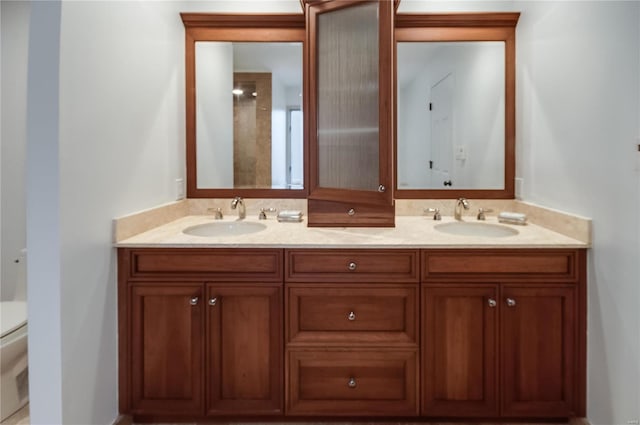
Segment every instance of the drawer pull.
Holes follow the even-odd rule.
[[[350,388],[355,388],[357,386],[355,378],[351,377],[350,379],[349,377],[348,386]]]
[[[350,216],[354,216],[355,214],[355,209],[352,208],[348,210],[347,214]]]
[[[193,306],[197,305],[199,300],[199,297],[195,296],[190,299],[190,304]]]
[[[350,262],[348,266],[348,268],[351,272],[352,271],[356,270],[357,266],[358,265],[354,262]]]
[[[516,302],[515,300],[511,298],[507,298],[506,300],[507,306],[512,307],[516,306]]]
[[[488,303],[489,307],[492,307],[493,308],[497,306],[497,303],[495,299],[490,298],[489,300],[488,298]]]
[[[348,315],[348,320],[351,321],[355,321],[356,317],[355,313],[352,310]]]
[[[210,306],[214,306],[216,305],[218,300],[214,296],[214,298],[209,299],[208,303]]]

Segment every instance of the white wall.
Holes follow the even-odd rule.
[[[640,418],[638,390],[640,361],[638,305],[640,298],[640,274],[637,264],[640,257],[638,176],[634,172],[634,140],[638,133],[639,99],[639,2],[550,2],[516,1],[515,8],[522,11],[517,34],[517,113],[518,175],[524,178],[524,198],[529,201],[593,218],[593,248],[589,254],[588,357],[588,417],[592,424],[624,424]]]
[[[32,2],[29,30],[27,100],[26,187],[26,238],[30,259],[28,266],[28,347],[30,400],[31,404],[30,424],[52,424],[63,423],[62,386],[62,324],[61,225],[60,173],[59,100],[59,62],[61,1]]]
[[[117,411],[116,271],[116,251],[111,247],[113,218],[134,211],[154,206],[175,199],[174,179],[184,176],[185,149],[184,98],[184,31],[175,4],[160,2],[64,2],[62,9],[60,53],[60,184],[62,267],[62,354],[63,420],[65,424],[104,424],[113,421]]]
[[[197,182],[199,188],[234,188],[234,158],[233,145],[234,119],[233,98],[231,91],[234,82],[233,71],[233,44],[229,42],[197,42],[195,50],[196,66],[196,93],[200,94],[196,97],[196,130]]]
[[[299,1],[276,2],[255,1],[167,2],[119,1],[65,2],[57,15],[58,2],[36,2],[32,8],[40,12],[31,16],[39,44],[30,46],[30,56],[41,60],[29,64],[29,108],[51,125],[38,127],[42,137],[36,138],[27,156],[28,178],[36,179],[28,188],[28,199],[35,202],[27,217],[27,226],[34,238],[27,235],[30,254],[29,295],[30,347],[37,347],[30,359],[31,423],[110,424],[117,417],[116,258],[112,243],[112,218],[174,200],[175,178],[184,176],[185,149],[184,98],[184,32],[179,11],[233,12],[300,12]],[[58,80],[59,84],[59,121],[57,105]],[[35,237],[38,229],[49,232]],[[45,242],[41,236],[53,235]]]
[[[1,212],[1,257],[0,300],[26,299],[26,263],[21,251],[26,245],[25,159],[26,151],[26,112],[28,37],[29,30],[30,6],[29,2],[4,1],[0,3],[1,11],[1,55],[2,73],[1,108],[2,112],[1,125]]]

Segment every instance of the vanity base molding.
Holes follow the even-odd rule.
[[[122,248],[118,249],[119,379],[120,412],[142,422],[220,421],[246,419],[276,422],[387,418],[408,421],[465,418],[501,421],[507,419],[545,420],[584,417],[586,394],[586,249],[332,249]]]

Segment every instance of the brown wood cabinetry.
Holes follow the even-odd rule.
[[[418,250],[286,250],[286,275],[287,353],[286,412],[291,415],[369,416],[414,416],[418,414],[419,369],[418,342]]]
[[[120,371],[120,411],[138,417],[193,418],[215,415],[270,415],[282,413],[283,348],[282,327],[282,283],[277,281],[283,275],[282,250],[119,249]]]
[[[393,4],[385,0],[361,1],[319,1],[303,0],[305,6],[308,58],[304,79],[305,87],[304,105],[309,153],[309,171],[308,220],[309,226],[369,226],[394,227],[393,178],[393,141],[394,127],[393,116],[394,34],[393,30],[394,12]]]
[[[495,417],[499,414],[497,386],[498,358],[497,353],[498,315],[495,306],[498,291],[496,285],[481,285],[471,286],[460,284],[423,285],[423,320],[422,324],[423,340],[422,348],[423,352],[422,414],[432,416],[450,416]]]
[[[585,416],[586,314],[585,250],[541,249],[429,249],[156,249],[119,249],[119,326],[120,410],[141,420],[172,421],[241,416],[312,417],[366,416],[481,418],[561,418]]]
[[[130,307],[131,317],[131,352],[130,356],[131,372],[131,403],[133,412],[147,412],[170,413],[180,411],[191,414],[199,414],[202,408],[203,358],[203,325],[202,290],[201,286],[185,284],[180,286],[135,286],[130,289],[131,299]]]
[[[257,414],[274,414],[281,413],[282,397],[282,323],[281,316],[282,300],[281,287],[270,287],[225,285],[208,285],[207,328],[207,410],[207,415],[222,414],[233,415],[239,412]]]
[[[422,414],[426,416],[483,417],[499,416],[512,417],[561,417],[584,416],[585,360],[585,251],[539,250],[465,250],[460,252],[448,251],[423,251],[422,312],[423,381]],[[509,264],[512,259],[517,265]]]

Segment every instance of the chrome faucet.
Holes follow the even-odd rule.
[[[462,207],[466,210],[470,209],[470,205],[467,199],[463,198],[459,198],[456,202],[454,209],[454,216],[455,220],[462,221]]]
[[[244,203],[243,198],[239,197],[235,197],[231,202],[231,209],[235,209],[239,206],[238,210],[238,214],[239,220],[245,219],[246,217],[246,209]]]

